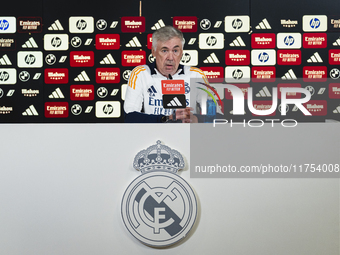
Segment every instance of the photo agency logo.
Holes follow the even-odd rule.
[[[155,247],[162,247],[171,245],[183,239],[190,231],[195,223],[197,212],[197,203],[195,195],[189,184],[177,174],[178,170],[183,169],[185,165],[182,155],[178,151],[174,150],[167,146],[161,144],[161,141],[157,141],[157,143],[138,153],[135,158],[133,164],[134,168],[141,171],[141,175],[138,177],[129,185],[124,194],[121,205],[121,211],[123,222],[130,233],[138,240],[147,245]]]

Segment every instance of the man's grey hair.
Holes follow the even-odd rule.
[[[152,38],[152,46],[154,50],[156,50],[158,41],[165,42],[175,37],[178,37],[182,42],[182,49],[183,49],[185,41],[183,34],[181,31],[171,26],[164,26],[153,33]]]

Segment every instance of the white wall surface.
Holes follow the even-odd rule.
[[[0,125],[0,254],[9,255],[34,255],[47,254],[52,255],[97,254],[102,255],[111,254],[178,254],[259,254],[264,255],[290,254],[321,254],[334,255],[339,254],[339,179],[203,179],[190,178],[189,166],[179,174],[195,189],[199,203],[199,215],[195,227],[187,238],[179,244],[166,249],[156,249],[145,246],[129,234],[121,220],[120,209],[121,199],[126,188],[140,173],[132,168],[133,159],[138,152],[155,143],[158,139],[168,146],[181,152],[188,164],[190,159],[190,132],[188,125],[175,124],[170,125],[80,124],[8,125]]]

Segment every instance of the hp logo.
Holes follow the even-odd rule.
[[[114,109],[112,105],[111,104],[108,104],[104,105],[103,109],[103,113],[107,115],[111,114],[112,113]]]
[[[216,37],[212,36],[209,36],[206,40],[206,42],[208,46],[212,46],[216,45],[217,41]]]
[[[33,65],[35,63],[36,59],[34,55],[30,54],[26,55],[25,59],[24,59],[26,63],[26,64],[31,65]]]
[[[234,19],[232,23],[232,27],[237,30],[241,28],[243,25],[243,24],[242,20],[238,19]]]
[[[319,19],[317,18],[313,18],[315,19],[311,19],[309,25],[310,23],[310,27],[314,29],[320,28],[319,27],[321,23]]]
[[[242,70],[238,69],[237,69],[233,71],[232,76],[234,79],[239,80],[243,77],[243,73]]]
[[[60,46],[62,42],[62,40],[58,37],[54,37],[53,39],[52,37],[51,44],[52,46],[56,48]]]
[[[82,20],[78,20],[76,24],[76,27],[80,30],[84,30],[87,26],[87,25],[86,21],[81,19]]]
[[[8,29],[9,27],[9,22],[8,21],[4,19],[5,20],[0,20],[0,30],[4,30],[4,31]]]
[[[267,62],[269,59],[269,55],[265,52],[263,52],[258,55],[258,60],[263,63]]]
[[[288,46],[290,46],[294,44],[295,40],[293,36],[286,36],[284,39],[284,44]]]
[[[191,57],[189,53],[184,53],[182,57],[181,62],[185,63],[189,63],[191,59]]]
[[[0,81],[2,81],[3,82],[8,80],[9,78],[9,73],[5,71],[1,71],[3,72],[0,72]]]

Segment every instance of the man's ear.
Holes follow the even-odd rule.
[[[152,46],[152,51],[151,52],[153,56],[154,58],[155,56],[155,52],[153,47]]]

